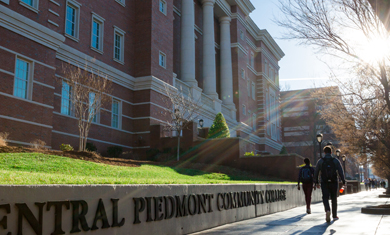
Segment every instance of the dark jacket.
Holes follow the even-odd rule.
[[[300,168],[299,172],[298,183],[299,186],[300,182],[302,182],[302,169],[305,168],[310,168],[312,176],[313,176],[313,180],[314,178],[314,171],[315,171],[313,167],[310,167],[310,165],[305,165],[305,166]]]
[[[317,185],[318,183],[318,177],[320,172],[322,168],[322,165],[324,161],[323,159],[328,158],[332,158],[334,163],[336,167],[336,170],[341,181],[345,184],[345,178],[343,170],[340,162],[337,158],[333,158],[331,155],[331,154],[326,153],[324,158],[319,160],[317,163],[314,175],[314,181]],[[323,176],[321,173],[321,182],[322,184],[325,180],[324,181]]]

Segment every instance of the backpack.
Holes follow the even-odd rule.
[[[302,183],[311,183],[313,182],[313,178],[312,174],[311,167],[303,167],[301,173],[301,179]]]
[[[323,158],[322,168],[321,170],[322,174],[322,178],[323,182],[329,182],[329,183],[333,182],[337,182],[337,177],[336,166],[333,160],[335,160],[332,158]]]

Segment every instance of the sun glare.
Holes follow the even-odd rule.
[[[363,44],[361,49],[361,53],[359,53],[360,58],[364,61],[371,64],[374,63],[381,61],[387,57],[389,57],[390,55],[389,45],[390,43],[389,39],[385,39],[377,37],[369,40],[368,39],[367,43]]]

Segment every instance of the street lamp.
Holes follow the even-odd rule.
[[[323,134],[319,133],[316,137],[319,144],[320,159],[321,157],[322,159],[322,149],[320,148],[322,148],[321,144],[323,139]]]
[[[200,119],[199,122],[200,127],[203,128],[204,120],[202,119]]]
[[[336,151],[336,155],[338,159],[339,159],[341,151],[339,150],[341,149],[337,149]]]
[[[346,156],[344,155],[342,155],[343,166],[344,170],[344,174],[346,174],[345,164],[346,158]]]

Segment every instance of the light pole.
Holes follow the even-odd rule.
[[[345,166],[346,156],[344,155],[342,155],[343,166],[344,170],[344,174],[346,175],[346,170]]]
[[[174,111],[176,126],[176,130],[178,134],[178,138],[177,155],[177,161],[179,161],[180,151],[180,136],[181,132],[180,123],[181,122],[180,117],[180,111],[179,109],[175,109]]]
[[[342,150],[338,149],[336,151],[337,160],[338,158],[340,161],[340,155],[341,151]]]
[[[322,151],[321,147],[322,148],[321,144],[323,139],[323,134],[319,133],[316,137],[319,144],[319,148],[320,158],[322,158]],[[316,157],[315,155],[315,159],[316,161]]]

